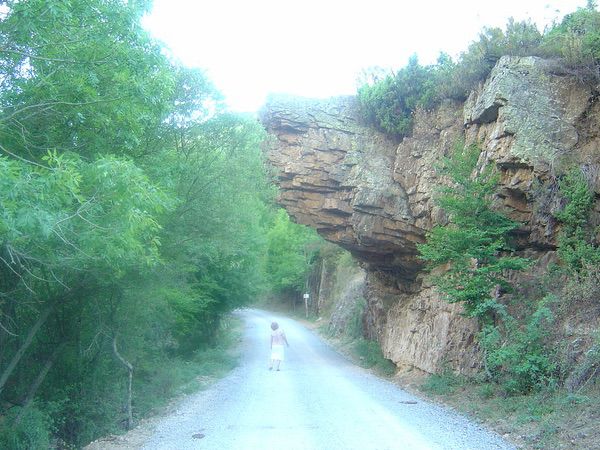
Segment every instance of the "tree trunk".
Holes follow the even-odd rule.
[[[320,277],[318,281],[317,296],[315,300],[316,306],[316,314],[319,318],[321,311],[321,306],[324,301],[323,286],[327,271],[326,262],[325,258],[321,258],[321,266]]]
[[[18,425],[22,418],[26,410],[32,402],[38,389],[45,378],[48,372],[56,360],[57,357],[62,350],[66,346],[66,341],[56,346],[50,357],[47,360],[44,366],[30,387],[26,397],[22,403],[22,409],[18,415],[15,420],[15,425]]]
[[[113,343],[113,350],[116,356],[127,369],[128,371],[128,386],[126,407],[127,411],[127,430],[131,429],[133,425],[132,408],[132,388],[133,370],[133,366],[119,354],[117,346],[117,335],[114,336]]]
[[[0,393],[1,393],[8,379],[16,367],[25,352],[32,342],[40,328],[48,318],[54,307],[50,306],[44,310],[34,325],[30,330],[25,340],[16,353],[0,377]]]

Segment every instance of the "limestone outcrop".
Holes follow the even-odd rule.
[[[270,98],[260,117],[271,137],[266,149],[280,189],[279,201],[298,222],[313,227],[325,238],[349,250],[363,265],[367,273],[367,323],[370,336],[379,340],[385,355],[402,368],[434,372],[444,363],[459,371],[468,372],[479,367],[479,356],[474,340],[477,324],[461,315],[460,306],[445,303],[428,283],[416,248],[434,224],[445,224],[446,216],[433,202],[437,187],[445,182],[434,168],[460,138],[482,147],[481,166],[494,162],[502,175],[497,205],[521,223],[518,243],[520,251],[539,260],[541,265],[552,259],[558,228],[553,214],[561,207],[555,175],[561,164],[580,165],[600,193],[599,107],[592,90],[573,77],[562,72],[556,63],[536,58],[503,57],[497,64],[487,81],[474,91],[464,104],[449,101],[430,111],[416,111],[413,134],[399,142],[362,122],[356,98],[350,97],[315,100],[281,97]],[[600,223],[597,206],[595,219]]]

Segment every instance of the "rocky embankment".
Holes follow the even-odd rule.
[[[435,166],[459,140],[478,144],[482,149],[480,167],[494,162],[502,175],[497,205],[522,224],[518,239],[519,250],[537,261],[536,270],[543,270],[554,257],[558,226],[553,214],[561,207],[555,175],[567,166],[580,166],[598,193],[600,189],[600,154],[598,150],[600,107],[591,89],[560,69],[555,63],[537,58],[502,57],[483,86],[473,92],[465,103],[447,102],[432,111],[417,111],[412,136],[399,141],[375,130],[361,120],[356,97],[346,97],[318,100],[283,97],[271,97],[260,116],[271,137],[267,150],[269,160],[275,169],[280,191],[279,201],[298,222],[315,228],[324,238],[349,250],[362,264],[367,274],[366,294],[368,334],[380,342],[385,355],[402,368],[434,373],[443,365],[467,373],[479,368],[480,360],[474,340],[477,323],[461,316],[461,307],[443,302],[427,280],[416,250],[434,224],[445,224],[446,216],[432,201],[437,187],[445,182],[435,171]],[[593,220],[599,223],[599,208],[596,204]]]

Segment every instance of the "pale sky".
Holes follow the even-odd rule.
[[[468,44],[475,40],[484,26],[504,27],[509,16],[519,20],[532,19],[540,28],[585,5],[586,0],[443,0],[439,1],[425,0],[192,0],[154,0],[154,12],[144,20],[146,28],[169,48],[172,55],[186,66],[203,68],[220,91],[224,94],[229,105],[235,111],[257,111],[264,102],[268,93],[284,93],[318,98],[355,93],[357,76],[363,68],[378,66],[396,69],[405,65],[410,55],[416,52],[422,64],[434,63],[441,50],[454,56],[467,49]]]

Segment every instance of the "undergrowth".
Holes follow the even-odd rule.
[[[351,348],[353,353],[362,367],[372,369],[380,375],[389,377],[395,373],[396,367],[390,360],[384,357],[378,342],[361,338],[354,341]]]
[[[197,350],[190,359],[174,358],[169,360],[168,364],[157,365],[152,363],[152,371],[141,370],[135,388],[137,392],[134,410],[138,417],[147,415],[154,410],[163,406],[176,396],[193,392],[206,387],[210,382],[223,376],[238,364],[239,355],[235,351],[235,344],[240,340],[242,325],[239,319],[231,317],[223,321],[219,334],[218,343],[215,347],[207,347]]]
[[[436,399],[484,422],[506,438],[522,448],[537,449],[600,449],[600,442],[597,438],[600,432],[600,385],[592,384],[576,392],[570,392],[565,389],[546,389],[525,395],[506,396],[497,384],[457,376],[448,372],[431,376],[420,386],[421,391]]]

